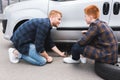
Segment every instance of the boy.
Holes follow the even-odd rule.
[[[91,5],[89,6],[84,9],[85,15],[86,23],[89,24],[89,28],[85,33],[83,30],[84,35],[81,38],[77,43],[73,45],[72,50],[71,48],[72,57],[68,57],[63,59],[64,62],[67,63],[78,63],[80,62],[79,58],[80,60],[80,54],[81,54],[85,57],[87,57],[93,59],[97,62],[112,64],[115,64],[117,61],[118,48],[118,44],[116,39],[111,28],[107,25],[108,24],[100,20],[99,19],[100,13],[98,7],[94,5]]]

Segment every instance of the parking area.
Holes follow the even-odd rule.
[[[10,42],[10,41],[4,39],[3,37],[2,30],[2,25],[0,21],[0,80],[104,80],[95,74],[97,73],[94,72],[94,62],[93,60],[89,60],[89,58],[86,64],[67,64],[63,63],[62,59],[64,58],[60,57],[54,53],[50,51],[48,53],[54,57],[54,61],[50,64],[46,64],[45,66],[34,66],[27,63],[23,61],[19,61],[21,62],[17,64],[13,64],[9,62],[9,60],[7,52],[8,48],[12,46]]]

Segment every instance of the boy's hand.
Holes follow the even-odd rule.
[[[87,30],[80,31],[82,32],[82,34],[86,34]]]

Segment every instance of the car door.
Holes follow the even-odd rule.
[[[112,7],[110,14],[111,12],[111,15],[109,21],[109,26],[113,28],[114,30],[115,35],[118,40],[119,46],[120,44],[120,0],[113,0],[113,2],[111,6],[111,9]]]
[[[58,41],[58,42],[61,41],[66,42],[64,41],[72,42],[76,41],[79,37],[80,38],[81,35],[80,30],[83,30],[88,27],[88,26],[85,21],[85,17],[83,16],[85,16],[84,12],[84,8],[88,6],[89,5],[94,5],[98,6],[98,7],[100,10],[100,19],[101,19],[107,22],[109,21],[110,13],[111,12],[109,12],[111,8],[110,7],[111,3],[112,5],[112,0],[57,0],[53,1],[55,0],[50,0],[49,3],[49,11],[53,9],[61,11],[63,15],[62,21],[57,31],[53,30],[53,33],[51,33],[55,36],[52,36],[55,41],[59,40]],[[109,9],[109,10],[107,9],[108,7]]]
[[[111,6],[112,7],[111,11],[110,22],[109,20],[109,25],[113,27],[120,27],[120,0],[113,0],[113,2]]]
[[[101,19],[107,22],[109,21],[110,11],[111,7],[109,6],[112,4],[112,0],[57,0],[53,1],[55,0],[50,0],[49,7],[49,11],[53,9],[55,9],[61,11],[63,13],[63,17],[62,22],[60,26],[61,27],[86,27],[87,25],[84,19],[85,19],[84,16],[84,8],[89,5],[92,5],[93,4],[98,6],[100,10],[100,15],[101,13],[100,19]],[[109,8],[109,10],[108,10],[105,8]]]

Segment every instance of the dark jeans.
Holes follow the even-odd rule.
[[[76,43],[72,46],[71,50],[72,58],[72,59],[77,60],[81,59],[80,58],[80,54],[83,54],[85,46],[81,46],[80,44]]]

